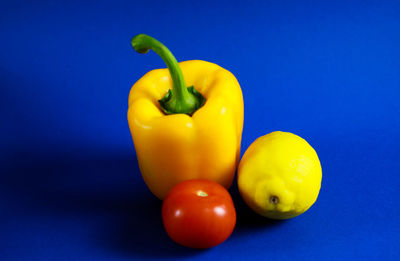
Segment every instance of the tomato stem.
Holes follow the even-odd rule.
[[[200,190],[197,192],[197,195],[202,197],[206,197],[209,195],[205,192]]]

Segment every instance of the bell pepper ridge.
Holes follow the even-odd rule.
[[[167,47],[157,40],[156,39],[145,34],[140,34],[133,37],[131,41],[132,46],[136,52],[143,54],[147,53],[150,49],[157,53],[163,60],[167,66],[173,82],[173,86],[159,102],[161,108],[165,114],[176,114],[183,113],[189,115],[191,115],[205,103],[205,98],[192,86],[187,88],[183,74],[176,59]]]

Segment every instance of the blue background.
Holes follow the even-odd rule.
[[[270,260],[324,260],[365,259],[399,260],[400,207],[399,203],[400,173],[400,3],[396,1],[193,1],[82,1],[9,1],[0,3],[0,160],[0,260],[126,260],[159,258],[205,260],[257,259]],[[161,203],[149,191],[141,178],[126,118],[128,95],[132,84],[148,71],[166,66],[156,54],[138,55],[130,47],[130,38],[139,33],[146,33],[157,38],[170,48],[179,61],[197,59],[213,62],[231,71],[237,78],[243,90],[245,110],[242,152],[258,137],[275,130],[288,131],[302,136],[315,148],[321,160],[323,171],[322,187],[317,202],[308,212],[291,220],[276,222],[261,218],[248,209],[238,194],[236,183],[231,189],[238,215],[236,230],[225,243],[207,251],[195,251],[178,246],[169,239],[163,229],[160,213]]]

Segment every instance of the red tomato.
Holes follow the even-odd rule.
[[[227,239],[231,234],[236,223],[236,213],[231,196],[225,188],[217,183],[207,180],[188,180],[175,185],[168,193],[162,205],[162,216],[165,229],[170,238],[176,242],[184,246],[194,248],[209,248],[218,245]]]

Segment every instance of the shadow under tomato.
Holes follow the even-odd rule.
[[[161,202],[153,196],[149,200],[149,194],[146,198],[138,199],[141,201],[132,204],[129,211],[120,221],[115,227],[110,227],[113,229],[103,236],[112,239],[107,244],[112,251],[116,251],[126,256],[133,256],[138,255],[142,256],[163,257],[182,257],[194,255],[202,253],[203,251],[183,247],[173,242],[166,233],[163,226],[161,216]]]
[[[7,193],[9,198],[16,198],[8,203],[13,212],[10,211],[10,216],[17,215],[27,223],[30,219],[44,216],[53,220],[63,220],[72,216],[79,226],[83,226],[92,220],[97,220],[88,224],[90,228],[89,243],[97,251],[105,251],[117,256],[138,257],[181,257],[198,254],[203,252],[182,247],[176,244],[168,237],[163,228],[161,216],[161,201],[151,194],[142,180],[135,155],[128,155],[116,153],[108,153],[111,155],[83,155],[77,151],[76,153],[65,153],[52,151],[47,154],[24,153],[8,160],[1,178],[1,190]],[[77,229],[68,234],[79,239],[85,231]],[[51,227],[63,233],[64,227]],[[46,230],[42,233],[46,237]]]

